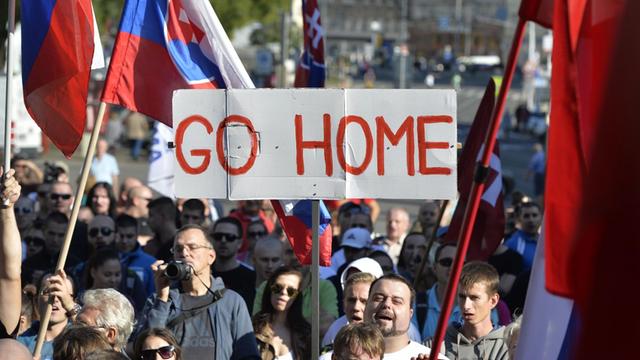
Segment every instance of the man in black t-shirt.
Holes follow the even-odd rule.
[[[224,217],[217,220],[213,227],[213,230],[211,235],[217,256],[216,260],[212,267],[212,272],[213,276],[222,278],[226,288],[236,291],[244,299],[248,309],[252,309],[256,292],[255,290],[256,274],[254,270],[236,259],[239,250],[242,244],[242,226],[239,220],[231,217]]]

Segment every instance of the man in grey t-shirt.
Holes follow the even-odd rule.
[[[161,259],[152,265],[156,284],[156,294],[149,298],[143,311],[142,328],[154,327],[167,328],[173,331],[182,349],[183,357],[189,359],[259,359],[255,337],[247,308],[242,298],[234,291],[225,289],[221,279],[212,277],[210,268],[217,257],[211,241],[204,230],[199,225],[187,225],[177,231],[173,246],[174,260],[181,261],[188,265],[192,274],[179,283],[179,287],[170,289],[170,281],[165,274],[166,264]]]

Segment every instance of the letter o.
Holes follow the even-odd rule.
[[[229,115],[218,126],[216,134],[216,151],[219,163],[230,175],[239,175],[244,174],[250,170],[256,159],[256,155],[258,151],[258,142],[256,133],[252,123],[249,118],[239,115]],[[248,132],[251,137],[251,150],[250,157],[244,165],[238,168],[234,168],[230,167],[224,155],[223,140],[223,129],[231,123],[238,123],[246,126]]]

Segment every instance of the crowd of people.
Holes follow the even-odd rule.
[[[82,205],[64,268],[56,270],[74,200],[74,190],[64,165],[42,170],[33,161],[15,156],[2,184],[0,267],[0,339],[0,354],[11,354],[11,359],[31,359],[47,304],[52,306],[39,359],[318,359],[423,359],[429,355],[457,246],[445,241],[446,219],[440,222],[441,203],[424,200],[416,215],[396,206],[383,213],[374,199],[327,202],[333,216],[333,253],[331,266],[320,268],[320,326],[321,354],[311,354],[311,271],[298,261],[267,200],[239,200],[228,214],[211,199],[174,199],[158,196],[140,180],[126,176],[120,181],[116,170],[96,181],[80,200]],[[522,311],[542,217],[541,206],[519,195],[508,210],[504,241],[487,261],[470,261],[464,266],[440,356],[444,359],[512,359],[519,327],[518,314]],[[379,216],[385,217],[386,233],[375,233],[373,225]],[[103,160],[113,170],[112,161]]]

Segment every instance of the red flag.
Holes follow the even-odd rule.
[[[502,190],[501,163],[499,155],[499,146],[496,141],[490,165],[490,172],[478,211],[467,254],[466,260],[487,260],[495,250],[503,238],[505,222]],[[486,136],[495,102],[495,84],[492,78],[488,84],[463,148],[458,165],[458,188],[460,196],[457,206],[446,236],[446,241],[456,243],[458,240],[469,196],[469,192],[472,186],[476,164],[478,163]]]
[[[67,0],[56,1],[22,1],[22,60],[24,99],[27,110],[42,130],[62,152],[65,156],[70,157],[78,146],[85,128],[88,88],[94,49],[93,11],[89,0],[73,1]]]
[[[549,28],[553,27],[553,13],[554,0],[522,0],[519,11],[519,15],[522,19],[535,22],[545,27]]]
[[[620,0],[582,7],[571,6],[564,2],[557,2],[554,23],[554,37],[551,112],[548,147],[547,176],[545,190],[546,287],[550,292],[566,297],[577,298],[577,286],[585,283],[582,279],[587,268],[578,271],[576,251],[593,251],[578,235],[583,226],[578,215],[585,206],[585,180],[592,176],[591,159],[594,154],[594,141],[601,136],[599,128],[603,118],[597,115],[601,105],[603,84],[606,80],[607,72],[601,70],[610,68],[612,46],[615,42],[617,22],[620,15]],[[582,23],[579,33],[573,33],[577,21]],[[611,115],[606,115],[608,127]]]
[[[637,281],[637,259],[640,252],[640,239],[632,225],[640,219],[640,163],[636,157],[640,123],[638,119],[638,95],[640,91],[640,45],[637,40],[640,35],[640,24],[637,17],[640,12],[640,2],[633,0],[620,1],[593,1],[587,6],[575,53],[574,64],[577,93],[579,125],[592,126],[592,134],[585,157],[587,166],[582,189],[582,205],[579,213],[579,225],[573,237],[575,245],[567,266],[580,316],[581,330],[574,353],[576,359],[632,359],[638,355],[630,346],[605,346],[620,339],[617,333],[611,330],[620,327],[620,314],[631,313],[637,308],[637,298],[631,294]],[[640,330],[636,325],[623,327],[625,335],[632,339],[640,336]],[[585,118],[592,120],[587,124],[582,123]]]

